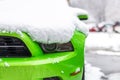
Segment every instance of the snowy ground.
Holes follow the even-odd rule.
[[[101,69],[97,67],[93,67],[92,65],[86,62],[85,69],[86,70],[85,75],[85,80],[100,80],[104,77],[105,77],[104,73],[100,71],[102,70]]]
[[[120,51],[120,34],[112,33],[90,33],[86,40],[86,50],[89,51],[94,51],[94,52],[99,54],[102,53],[103,53],[103,50],[105,54],[103,55],[120,55],[119,53]],[[109,53],[110,54],[107,53],[108,51]]]
[[[119,71],[120,72],[119,68],[120,64],[119,66],[120,58],[120,34],[112,33],[90,33],[87,39],[86,40],[86,60],[87,60],[89,61],[86,61],[90,63],[86,63],[86,79],[84,80],[118,80],[120,79],[120,75]],[[105,74],[107,73],[109,72],[109,74]],[[99,67],[101,68],[98,68]]]

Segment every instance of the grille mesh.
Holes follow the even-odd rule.
[[[31,54],[24,43],[19,39],[15,37],[4,36],[0,36],[0,57],[30,57],[31,55]]]

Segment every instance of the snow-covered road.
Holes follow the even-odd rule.
[[[120,56],[112,56],[104,55],[94,54],[90,53],[90,54],[87,53],[85,57],[88,63],[90,63],[94,66],[101,68],[104,73],[107,74],[120,72]]]
[[[90,33],[90,34],[86,40],[86,45],[85,58],[88,63],[91,64],[92,69],[93,67],[93,71],[91,69],[91,72],[93,72],[95,71],[94,75],[90,75],[92,74],[88,73],[88,71],[86,71],[86,74],[92,77],[93,77],[93,79],[92,78],[90,79],[85,78],[87,79],[85,80],[95,80],[94,77],[98,77],[99,79],[96,79],[98,80],[120,80],[120,34],[110,33]],[[96,66],[99,70],[96,71],[96,67],[95,69]],[[95,76],[93,76],[96,74],[95,73],[99,75]],[[101,73],[105,74],[103,75],[99,74]],[[87,66],[86,68],[88,68]],[[88,77],[87,75],[86,77]],[[101,77],[101,79],[100,78]]]
[[[102,55],[90,53],[86,53],[85,58],[88,63],[91,63],[88,65],[91,65],[91,67],[87,66],[89,67],[85,67],[90,69],[87,69],[91,72],[86,71],[87,75],[89,75],[90,77],[90,79],[86,78],[86,80],[120,80],[120,56],[115,56],[117,55],[113,56],[109,55],[111,56],[108,55]],[[89,76],[85,76],[87,77]],[[96,69],[97,68],[99,69]]]

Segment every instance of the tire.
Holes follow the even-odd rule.
[[[83,68],[83,73],[82,80],[85,80],[85,68]]]

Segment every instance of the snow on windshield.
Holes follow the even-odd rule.
[[[83,10],[79,9],[74,9],[69,7],[67,3],[67,0],[4,0],[0,1],[0,30],[6,32],[4,31],[16,32],[21,31],[26,32],[30,35],[33,40],[44,43],[64,43],[70,41],[74,33],[75,29],[77,29],[84,33],[85,34],[87,34],[87,28],[85,24],[79,20],[78,21],[77,15],[80,14],[86,13],[87,15],[87,12]]]

